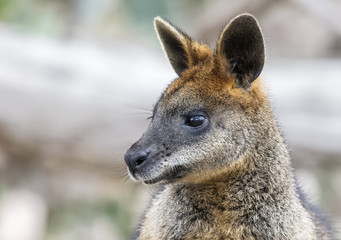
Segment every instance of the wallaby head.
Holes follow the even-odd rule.
[[[212,50],[206,45],[194,41],[183,32],[166,21],[158,17],[154,21],[159,38],[171,64],[178,76],[163,93],[155,106],[151,122],[147,130],[139,140],[127,151],[125,158],[131,177],[148,184],[160,182],[166,183],[178,181],[190,181],[199,182],[226,171],[256,147],[257,142],[270,128],[266,121],[272,121],[271,112],[259,77],[264,64],[264,43],[261,31],[255,18],[247,13],[236,17],[224,28],[218,40],[216,49]]]

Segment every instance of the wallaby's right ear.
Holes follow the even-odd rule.
[[[179,30],[168,22],[159,17],[155,17],[154,22],[155,28],[158,35],[161,43],[164,49],[173,68],[179,77],[182,73],[182,72],[188,68],[190,63],[190,58],[189,60],[190,53],[189,44],[191,40],[186,34]]]
[[[235,74],[237,86],[248,89],[253,81],[259,76],[263,68],[265,56],[264,49],[264,42],[261,30],[256,20],[252,15],[246,14],[242,14],[233,19],[225,28],[218,42],[217,51],[218,58],[221,64],[223,73],[228,74]]]

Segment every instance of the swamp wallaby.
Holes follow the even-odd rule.
[[[236,17],[225,27],[218,40],[216,49],[212,51],[207,45],[196,42],[176,27],[159,17],[155,18],[155,27],[163,47],[171,64],[178,76],[163,93],[155,106],[150,126],[140,139],[127,151],[125,158],[131,178],[149,184],[158,183],[159,187],[152,199],[151,203],[142,219],[136,238],[142,240],[197,239],[224,239],[237,240],[244,239],[313,240],[332,239],[330,232],[319,216],[314,212],[297,187],[288,151],[273,114],[262,82],[259,76],[263,67],[265,55],[262,33],[255,18],[247,13]]]

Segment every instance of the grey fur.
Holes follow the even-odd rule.
[[[162,95],[156,105],[150,126],[140,139],[127,151],[125,158],[132,178],[149,184],[156,183],[163,186],[154,196],[141,222],[137,238],[141,240],[152,239],[279,239],[332,239],[331,233],[301,196],[296,184],[287,148],[274,117],[260,78],[255,79],[261,70],[264,60],[264,45],[260,30],[256,21],[251,15],[245,14],[237,17],[225,28],[219,40],[216,52],[209,50],[207,46],[194,42],[181,32],[160,18],[155,21],[156,26],[162,23],[162,34],[161,41],[167,41],[165,35],[183,42],[176,45],[185,48],[179,52],[186,52],[187,69],[182,69],[183,64],[177,65],[175,56],[170,60],[173,66],[180,66],[180,78],[175,80]],[[228,57],[232,53],[247,56],[246,62],[255,60],[257,67],[243,67],[236,75]],[[245,27],[249,33],[257,34],[242,34],[242,38],[254,38],[252,46],[256,46],[257,50],[253,51],[246,47],[231,49],[224,47],[227,38],[231,46],[237,46],[240,39],[238,32],[242,33]],[[248,77],[248,85],[240,84],[240,75]],[[172,52],[172,44],[163,44],[168,55]],[[232,31],[231,38],[225,36]]]

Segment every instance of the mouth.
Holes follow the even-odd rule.
[[[127,171],[129,176],[131,180],[136,182],[140,180],[135,176],[135,172],[131,171],[132,170],[128,167],[127,166]]]
[[[129,170],[129,173],[132,179],[136,181],[141,181],[146,184],[151,185],[149,184],[154,184],[162,182],[167,183],[171,183],[184,177],[188,171],[188,167],[181,165],[177,165],[179,166],[173,166],[173,167],[162,172],[162,173],[155,177],[151,178],[145,178],[142,176],[136,176],[136,174],[132,174]]]

